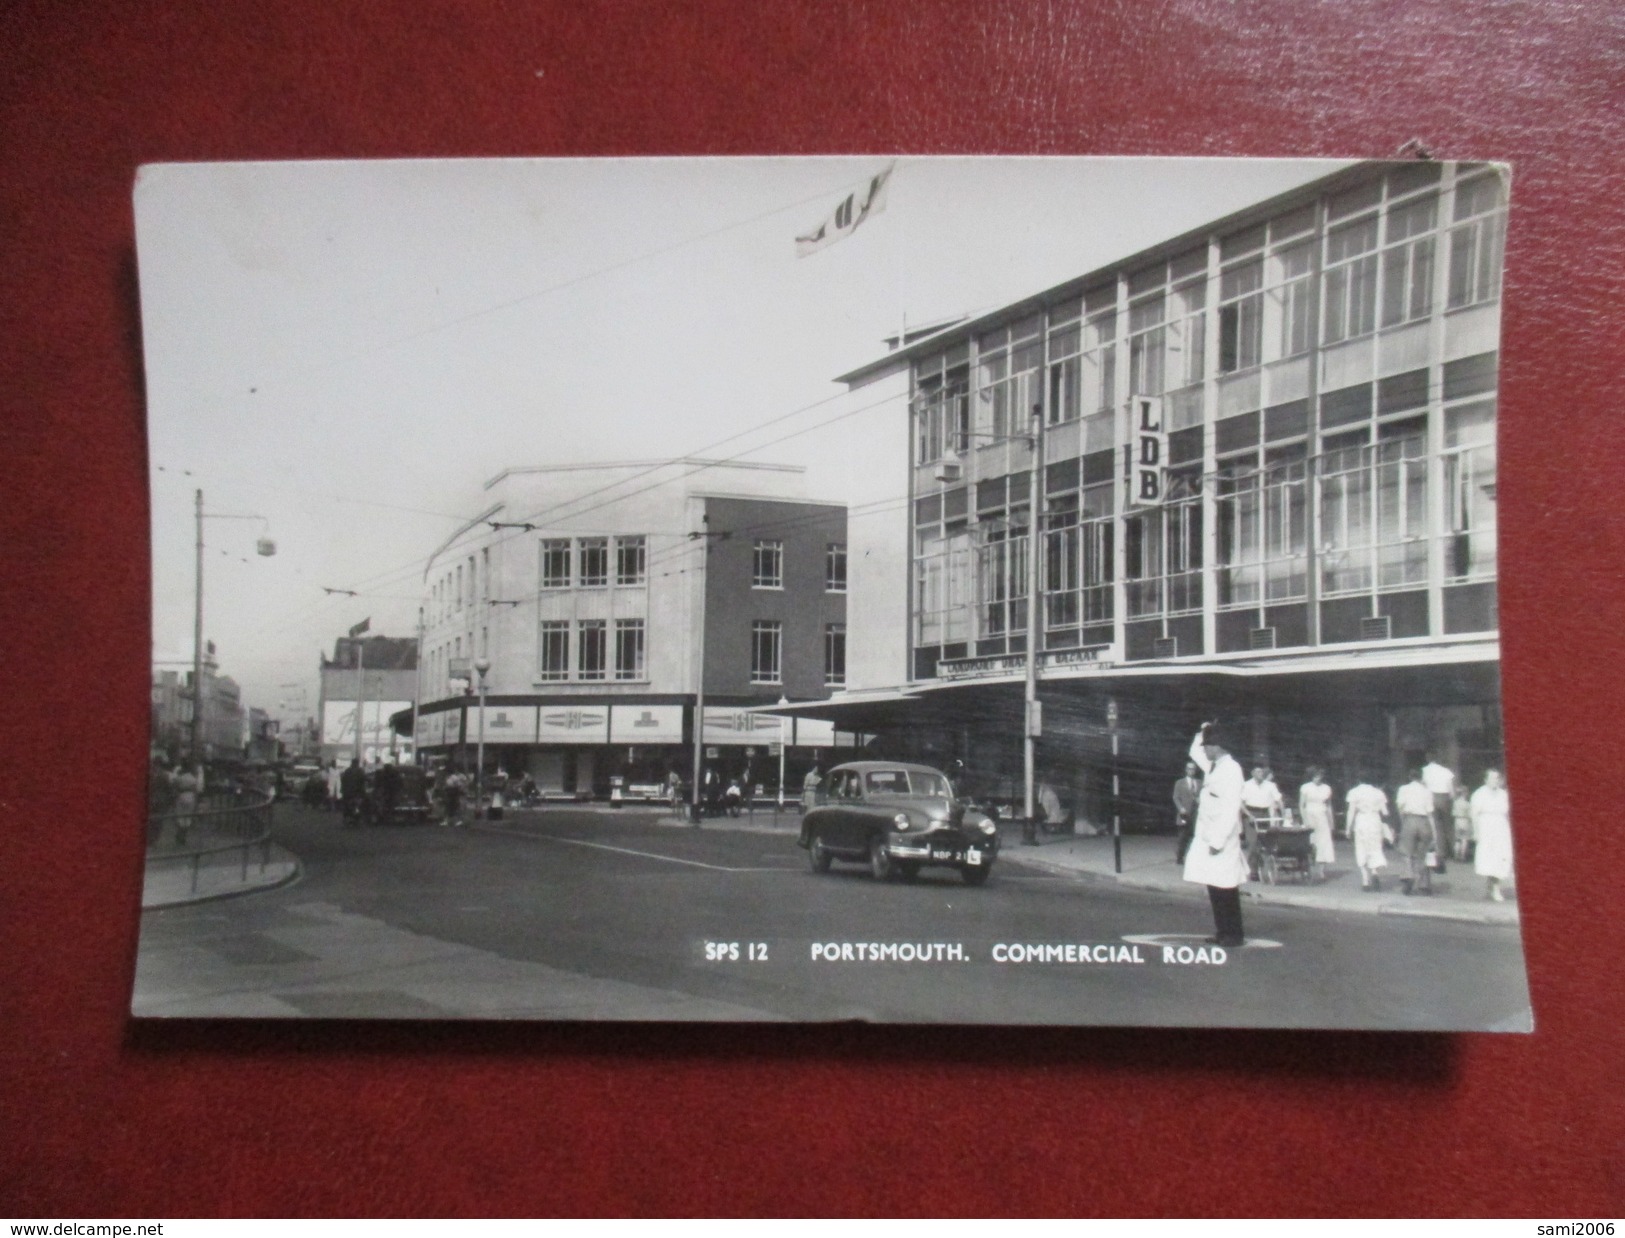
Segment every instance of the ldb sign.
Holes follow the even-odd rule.
[[[1132,429],[1132,454],[1129,478],[1129,501],[1132,506],[1160,505],[1165,500],[1165,464],[1168,447],[1168,437],[1163,418],[1163,404],[1160,397],[1137,395],[1131,399]]]

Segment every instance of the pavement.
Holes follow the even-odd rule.
[[[1446,873],[1434,875],[1432,896],[1401,894],[1399,857],[1394,855],[1377,892],[1362,891],[1347,841],[1339,839],[1338,862],[1328,866],[1325,881],[1250,882],[1243,887],[1244,902],[1363,914],[1436,919],[1517,927],[1520,917],[1515,890],[1508,890],[1505,903],[1490,902],[1470,863],[1450,862]],[[1037,846],[1023,845],[1019,824],[1001,825],[1001,861],[1162,894],[1206,899],[1204,888],[1185,881],[1175,860],[1173,836],[1124,835],[1120,863],[1110,835],[1042,835]],[[298,857],[273,843],[267,863],[254,851],[245,869],[239,852],[211,856],[199,867],[195,889],[191,864],[184,859],[168,859],[159,851],[149,851],[142,905],[144,910],[203,901],[274,888],[298,879],[301,871]],[[707,817],[700,828],[705,830],[767,834],[798,834],[800,810],[792,805],[779,812],[771,808],[735,817]],[[669,828],[694,828],[688,819],[655,805],[572,805],[569,812],[625,816],[659,811],[658,823]],[[501,821],[479,821],[480,828],[495,830],[566,807],[509,809]]]

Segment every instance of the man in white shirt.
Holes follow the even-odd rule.
[[[1426,764],[1421,769],[1421,780],[1433,796],[1433,816],[1440,872],[1445,872],[1445,854],[1453,850],[1454,844],[1453,802],[1455,789],[1455,778],[1452,771],[1438,762],[1434,754],[1429,751]]]
[[[1184,862],[1183,879],[1207,886],[1217,931],[1209,943],[1235,948],[1245,943],[1239,888],[1248,878],[1248,863],[1242,847],[1242,787],[1245,780],[1240,766],[1229,753],[1217,724],[1207,722],[1194,740],[1188,757],[1204,774],[1192,842]]]
[[[1410,770],[1411,781],[1399,788],[1396,797],[1396,806],[1400,815],[1399,849],[1407,862],[1409,875],[1401,880],[1403,894],[1431,894],[1431,874],[1425,858],[1435,847],[1433,794],[1422,780],[1420,768]]]

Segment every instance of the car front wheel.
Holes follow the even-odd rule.
[[[991,867],[987,865],[979,866],[966,866],[960,870],[964,883],[971,886],[981,886],[986,883],[990,875]]]
[[[889,881],[896,871],[894,863],[885,850],[883,840],[877,836],[870,842],[870,867],[876,881]]]
[[[815,831],[809,839],[808,848],[809,864],[814,873],[827,873],[831,866],[831,857],[829,853],[824,847],[820,836]]]

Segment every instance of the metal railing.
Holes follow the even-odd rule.
[[[190,864],[190,893],[197,893],[201,868],[216,857],[240,853],[240,879],[246,883],[252,852],[259,849],[259,871],[263,874],[270,860],[274,796],[261,793],[241,793],[228,797],[201,797],[199,806],[189,811],[172,810],[150,817],[146,864]]]

